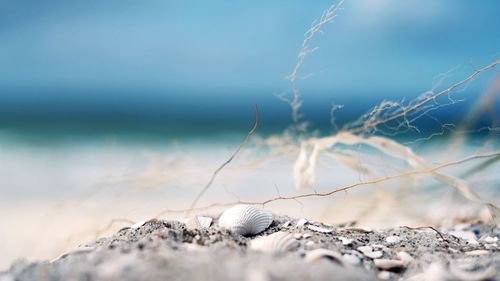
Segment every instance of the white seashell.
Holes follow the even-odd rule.
[[[341,265],[343,265],[343,259],[342,255],[338,252],[326,249],[316,249],[306,253],[305,257],[305,261],[308,262],[313,262],[324,258],[329,259]]]
[[[374,262],[375,264],[379,269],[392,271],[397,270],[399,270],[405,267],[405,266],[404,262],[400,260],[382,259],[374,259]]]
[[[400,243],[402,239],[398,236],[387,236],[389,237],[385,237],[387,238],[385,239],[388,244],[392,245]]]
[[[316,232],[325,233],[330,233],[334,230],[332,229],[330,229],[316,226],[312,225],[308,225],[307,228]]]
[[[306,219],[302,218],[298,220],[296,224],[296,227],[301,227],[305,225],[308,221]]]
[[[294,236],[286,232],[277,232],[270,235],[256,238],[250,241],[249,248],[253,250],[272,253],[279,252],[286,252],[294,249],[298,247],[299,245],[298,241],[294,237]]]
[[[237,205],[230,208],[223,212],[219,219],[219,227],[227,229],[234,233],[245,236],[254,235],[259,233],[263,231],[269,227],[273,220],[272,214],[262,209],[249,205]]]

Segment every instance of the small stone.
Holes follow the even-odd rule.
[[[388,244],[392,245],[400,243],[402,239],[398,236],[387,236],[385,240]]]
[[[309,247],[314,245],[315,243],[312,241],[308,241],[308,243],[307,241],[305,245]]]
[[[343,257],[344,262],[346,262],[348,264],[355,265],[359,265],[361,263],[361,259],[355,255],[351,254],[344,254]]]
[[[485,238],[484,241],[485,243],[492,244],[498,242],[498,237],[491,237],[489,236]]]
[[[301,239],[302,238],[302,234],[300,233],[296,233],[295,235],[294,233],[294,238],[297,239]]]
[[[351,239],[344,237],[337,237],[337,239],[341,240],[342,244],[345,245],[351,245],[353,241],[353,239]]]
[[[291,221],[286,221],[286,222],[282,224],[282,228],[283,227],[287,228],[291,223]]]
[[[308,221],[306,219],[302,218],[298,220],[296,224],[296,227],[303,227]]]
[[[391,273],[387,271],[382,271],[377,275],[378,279],[383,280],[389,280],[391,277]]]
[[[368,252],[372,252],[373,250],[373,248],[369,246],[359,246],[361,247],[357,247],[357,250],[363,253]]]
[[[405,267],[404,262],[399,260],[385,259],[374,259],[374,262],[375,264],[379,269],[391,271],[396,271],[401,269]]]
[[[375,252],[370,252],[364,253],[364,255],[372,259],[377,259],[382,257],[383,256],[383,252],[381,251],[373,251]]]
[[[333,230],[334,229],[330,229],[316,226],[312,225],[308,225],[307,228],[314,231],[322,233],[331,233]]]

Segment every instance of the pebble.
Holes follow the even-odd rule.
[[[364,253],[364,255],[372,259],[377,259],[382,257],[383,256],[383,252],[381,251],[373,251],[375,252],[370,252]]]
[[[491,237],[489,236],[485,238],[484,241],[485,243],[492,244],[498,242],[498,237]]]
[[[309,233],[305,233],[307,234],[303,234],[302,237],[305,239],[307,239],[313,236]]]
[[[391,277],[391,273],[387,271],[382,271],[377,275],[378,279],[383,280],[389,280]]]
[[[296,233],[295,235],[294,233],[294,238],[297,239],[301,239],[303,237],[301,233]]]
[[[305,245],[307,246],[311,246],[315,244],[313,241],[308,241],[308,243],[307,241]]]
[[[400,243],[402,239],[398,236],[387,236],[385,240],[388,244],[392,245]]]
[[[392,271],[397,270],[399,270],[405,267],[405,265],[402,260],[383,259],[374,259],[374,262],[375,264],[379,269]]]
[[[281,227],[287,228],[288,228],[288,227],[291,223],[291,221],[287,221],[281,225],[283,226]]]
[[[353,239],[351,239],[344,237],[337,237],[337,239],[341,240],[342,244],[345,245],[351,245],[353,241]]]
[[[351,254],[344,254],[343,256],[343,260],[347,263],[353,265],[359,265],[361,263],[361,259],[355,255]]]

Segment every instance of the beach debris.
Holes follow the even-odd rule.
[[[469,260],[463,259],[461,260],[455,260],[450,262],[449,269],[450,273],[458,280],[466,280],[470,281],[489,280],[496,276],[497,273],[494,267],[490,266],[485,268],[477,268],[477,264]]]
[[[250,249],[258,251],[274,253],[277,252],[286,252],[294,249],[298,247],[299,243],[294,237],[294,236],[286,232],[280,232],[276,232],[270,235],[258,237],[250,241],[249,246]]]
[[[329,233],[333,232],[333,229],[320,227],[318,226],[312,225],[308,225],[307,228],[313,231],[323,233]]]
[[[338,264],[343,265],[343,259],[342,255],[338,252],[326,249],[320,248],[321,249],[317,249],[309,251],[305,254],[305,261],[308,262],[314,262],[319,260],[326,259],[330,260]]]
[[[383,255],[382,251],[373,251],[373,248],[370,246],[361,246],[356,249],[359,251],[368,258],[375,259],[382,257]]]
[[[404,251],[400,251],[396,253],[396,255],[397,259],[401,260],[405,265],[406,266],[410,264],[414,259],[411,255]]]
[[[211,217],[200,216],[196,216],[190,219],[186,222],[186,226],[191,229],[205,228],[206,229],[210,227],[213,220]]]
[[[388,244],[392,245],[400,243],[402,239],[398,236],[387,236],[385,240]]]
[[[378,268],[382,270],[393,271],[398,271],[404,268],[405,268],[405,266],[404,262],[400,260],[388,259],[374,259],[374,262],[377,267]]]
[[[345,237],[339,236],[340,237],[335,237],[340,240],[341,240],[342,244],[345,245],[351,245],[353,241],[353,239],[350,239]]]
[[[296,224],[296,227],[303,227],[308,221],[306,219],[302,218],[298,220]]]
[[[475,250],[471,251],[465,252],[466,255],[473,256],[477,256],[486,255],[490,253],[489,251],[485,250]]]
[[[227,229],[234,233],[245,236],[249,236],[257,234],[263,231],[269,227],[273,220],[272,214],[262,209],[249,205],[236,205],[228,209],[223,212],[219,219],[219,227]]]

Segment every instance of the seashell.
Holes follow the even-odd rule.
[[[255,235],[263,231],[269,227],[273,220],[272,214],[262,209],[249,205],[237,205],[228,209],[223,212],[219,219],[219,227],[227,229],[234,233],[245,236]]]
[[[374,262],[376,266],[380,269],[390,271],[396,271],[405,268],[405,266],[404,262],[400,260],[384,259],[374,259]]]
[[[342,255],[338,252],[326,249],[325,249],[319,248],[321,249],[317,249],[307,252],[305,256],[305,261],[308,262],[313,262],[325,258],[331,260],[336,263],[343,265],[343,259]]]
[[[330,233],[334,230],[332,229],[330,229],[316,226],[312,225],[308,225],[307,228],[316,232],[325,233]]]
[[[286,232],[275,232],[273,234],[256,238],[250,241],[249,247],[250,249],[265,252],[275,253],[276,252],[286,252],[294,249],[298,247],[299,245],[298,241],[294,237],[294,236]]]

